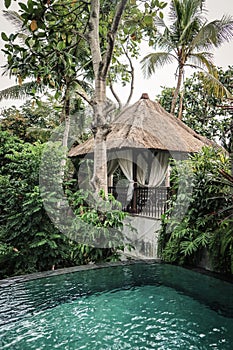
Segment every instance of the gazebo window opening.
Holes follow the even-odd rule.
[[[110,153],[108,165],[108,175],[113,177],[113,181],[112,186],[109,187],[109,191],[122,203],[123,209],[132,213],[142,213],[147,206],[148,212],[152,216],[156,215],[155,211],[159,208],[154,208],[156,202],[161,204],[163,201],[163,206],[165,206],[168,190],[163,186],[168,167],[169,156],[169,152],[152,152],[148,150],[143,151],[133,150],[124,150]],[[161,197],[162,190],[163,192],[162,198],[158,199]],[[161,215],[161,212],[156,214]]]

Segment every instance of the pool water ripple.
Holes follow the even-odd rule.
[[[90,274],[75,274],[58,278],[43,279],[23,284],[16,285],[1,292],[1,309],[2,325],[0,329],[0,349],[20,350],[44,350],[48,349],[77,350],[81,349],[92,350],[130,349],[139,350],[155,349],[160,350],[191,349],[195,350],[214,349],[225,350],[232,349],[233,339],[233,318],[214,308],[208,303],[191,296],[189,292],[184,294],[184,286],[174,288],[172,278],[174,271],[179,272],[180,270],[161,267],[130,267],[117,269],[109,271],[94,272]],[[181,270],[186,285],[190,275],[192,280],[199,279],[199,285],[206,289],[209,284],[212,288],[216,281],[187,273]],[[228,305],[223,305],[221,299],[217,300],[223,311],[229,306],[231,310],[232,285],[224,284],[225,292],[222,298],[229,301]],[[132,276],[137,276],[144,272],[144,282],[141,284],[141,278],[135,280]],[[199,293],[194,284],[189,286],[195,296]],[[151,278],[152,271],[156,277],[153,284]],[[214,295],[206,296],[215,303]],[[165,274],[169,283],[165,283]],[[8,302],[3,304],[4,297]],[[119,287],[119,281],[123,288]]]

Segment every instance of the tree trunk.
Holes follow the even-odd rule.
[[[184,91],[181,91],[180,96],[179,104],[178,119],[182,120],[180,119],[182,119],[183,105]]]
[[[231,170],[231,174],[233,177],[233,149],[230,154]]]
[[[107,178],[107,160],[106,139],[106,131],[105,129],[101,127],[97,127],[96,134],[95,132],[94,147],[94,167],[93,176],[91,180],[91,183],[93,187],[95,192],[97,193],[101,190],[103,190],[106,195],[108,193]]]
[[[108,193],[107,182],[107,160],[106,141],[106,137],[110,129],[107,124],[106,91],[106,81],[111,61],[114,46],[115,38],[121,18],[128,0],[122,0],[117,2],[115,14],[112,22],[111,29],[108,34],[107,41],[107,48],[103,57],[101,53],[99,34],[99,24],[100,0],[91,0],[90,7],[89,32],[88,40],[90,45],[92,56],[93,67],[95,79],[95,94],[92,106],[93,106],[94,118],[93,128],[94,138],[94,165],[93,176],[91,182],[95,192],[97,193],[102,189],[106,194]]]
[[[70,106],[69,89],[67,89],[65,97],[63,112],[63,119],[62,117],[64,124],[64,129],[62,143],[63,148],[67,151],[68,149],[68,140],[70,128]],[[66,160],[66,156],[65,154],[61,161],[60,176],[61,182],[63,181],[65,173]]]
[[[94,116],[93,130],[94,136],[94,165],[93,176],[91,182],[95,192],[97,193],[102,189],[106,195],[108,191],[107,184],[107,158],[106,141],[106,137],[108,133],[108,127],[106,123],[106,82],[98,76],[95,81],[95,98],[93,106]]]
[[[67,162],[68,142],[69,133],[70,129],[70,106],[69,89],[67,89],[65,95],[64,105],[63,110],[63,114],[61,120],[61,124],[63,121],[64,125],[64,130],[62,140],[62,151],[61,160],[60,157],[60,153],[59,156],[58,161],[60,162],[59,167],[58,187],[57,189],[58,191],[61,195],[60,199],[56,202],[57,209],[60,209],[64,202],[63,198],[62,197],[63,192],[61,191],[65,175],[65,171]]]
[[[68,97],[65,102],[65,104],[64,111],[65,109],[64,116],[64,121],[65,125],[63,137],[63,147],[69,148],[68,147],[68,141],[70,126],[70,100]]]
[[[178,74],[178,79],[177,84],[172,100],[170,113],[173,114],[174,114],[177,100],[180,90],[183,77],[184,67],[184,65],[182,64],[180,64]]]

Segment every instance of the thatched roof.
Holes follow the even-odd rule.
[[[136,148],[160,150],[175,152],[188,152],[186,153],[198,152],[203,146],[207,145],[209,146],[214,144],[213,142],[198,134],[186,125],[180,120],[167,112],[165,110],[158,102],[154,102],[150,100],[147,94],[143,94],[140,100],[132,105],[123,110],[112,124],[110,133],[107,136],[106,142],[108,150],[131,148]],[[93,137],[85,142],[71,149],[68,156],[72,157],[82,155],[93,152],[94,141]]]

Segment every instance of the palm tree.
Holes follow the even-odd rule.
[[[149,77],[154,73],[156,68],[162,67],[168,63],[177,62],[177,69],[176,73],[177,79],[177,85],[172,100],[171,109],[170,113],[174,114],[176,103],[181,87],[184,76],[184,67],[188,66],[201,69],[206,69],[207,79],[218,85],[222,95],[227,92],[217,79],[215,67],[213,63],[213,54],[210,52],[215,48],[219,47],[223,42],[230,41],[233,35],[233,21],[232,17],[224,15],[220,20],[216,20],[207,23],[206,19],[203,15],[204,11],[203,7],[205,0],[172,0],[170,6],[169,17],[171,21],[170,26],[167,26],[162,18],[156,17],[157,28],[164,29],[161,31],[158,30],[155,36],[155,49],[159,48],[164,51],[151,53],[144,57],[141,62],[144,74]],[[179,117],[181,119],[182,108],[180,108]]]

